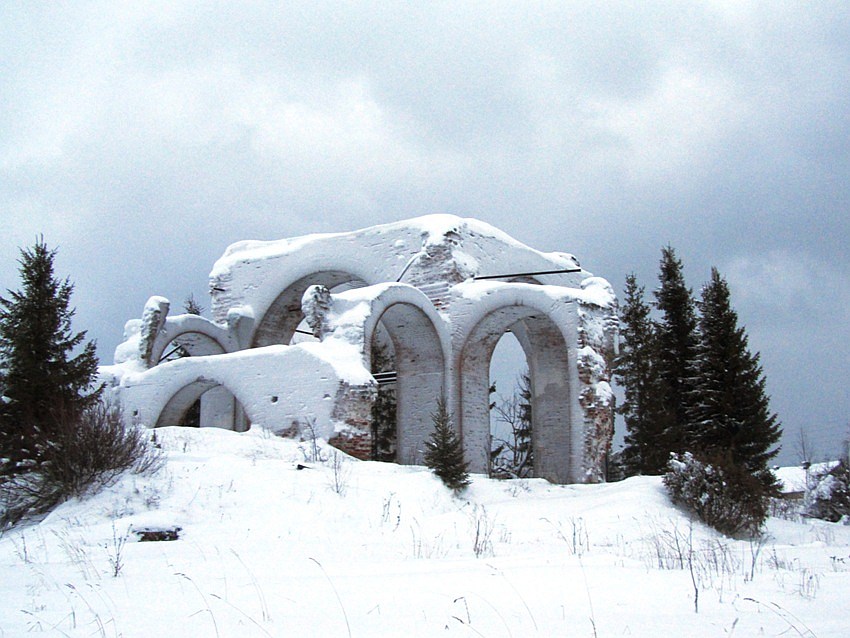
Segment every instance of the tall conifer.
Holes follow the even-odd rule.
[[[55,250],[49,249],[40,237],[32,248],[22,249],[19,261],[22,290],[8,292],[9,298],[0,297],[0,388],[2,392],[0,403],[0,455],[5,459],[3,473],[14,473],[20,468],[39,463],[46,445],[52,440],[62,419],[73,419],[98,400],[101,391],[93,386],[98,364],[94,342],[84,343],[86,332],[73,333],[71,323],[75,310],[69,306],[73,287],[68,279],[60,280],[54,276]]]
[[[626,475],[663,473],[668,462],[670,449],[667,440],[667,432],[671,424],[662,402],[664,396],[658,373],[656,335],[654,325],[650,317],[651,310],[644,300],[644,288],[637,283],[636,277],[633,273],[627,276],[624,301],[620,311],[620,329],[621,343],[620,352],[615,364],[615,375],[624,389],[624,400],[616,410],[623,416],[627,430],[622,458]]]
[[[769,470],[767,462],[778,453],[777,443],[782,432],[776,415],[769,410],[769,400],[765,392],[765,380],[759,361],[759,354],[750,352],[745,328],[738,326],[737,313],[731,308],[729,287],[716,268],[712,268],[711,279],[703,288],[700,302],[699,341],[693,367],[688,435],[693,449],[708,454],[726,454],[731,456],[732,462],[744,468],[767,488],[774,487],[775,480]]]
[[[396,460],[397,435],[397,404],[395,383],[378,385],[377,396],[371,410],[372,448],[372,458],[379,461],[392,462]],[[389,347],[376,338],[372,343],[371,354],[371,368],[373,373],[393,371],[396,367],[394,355]]]
[[[687,448],[686,429],[692,396],[689,385],[692,374],[692,367],[696,352],[697,336],[696,332],[697,322],[691,290],[685,284],[681,261],[676,257],[675,250],[669,245],[662,249],[659,274],[659,288],[655,290],[656,306],[661,313],[661,318],[656,324],[658,372],[663,391],[666,427],[667,451],[680,452]]]

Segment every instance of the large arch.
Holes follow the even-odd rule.
[[[569,319],[571,303],[556,303],[537,285],[520,284],[491,291],[479,300],[475,312],[467,305],[468,327],[461,335],[455,353],[456,411],[466,456],[473,471],[486,472],[489,464],[490,436],[489,393],[489,369],[493,352],[500,338],[508,331],[513,333],[524,351],[528,366],[532,396],[532,445],[534,456],[534,475],[558,483],[575,482],[581,474],[581,434],[575,426],[577,419],[577,375],[574,358],[574,322]]]
[[[313,285],[323,285],[331,290],[344,284],[351,284],[351,287],[356,288],[368,285],[365,279],[347,270],[326,269],[312,272],[284,285],[282,290],[272,302],[259,319],[251,340],[251,348],[277,344],[289,344],[304,316],[301,308],[302,298],[307,288]]]
[[[428,298],[419,290],[406,284],[388,285],[372,302],[372,308],[364,326],[364,365],[369,366],[371,345],[376,332],[383,328],[391,339],[395,355],[396,369],[397,427],[397,462],[407,464],[422,463],[425,441],[433,428],[431,414],[435,411],[437,399],[446,394],[447,367],[450,344],[447,326]]]

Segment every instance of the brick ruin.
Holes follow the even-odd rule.
[[[433,215],[346,233],[315,235],[269,242],[240,242],[229,247],[210,274],[211,318],[170,313],[168,299],[152,296],[139,319],[127,322],[124,342],[116,349],[115,364],[100,370],[127,419],[152,427],[185,424],[189,410],[201,408],[195,417],[200,427],[218,427],[241,431],[260,428],[281,436],[318,436],[357,458],[368,459],[373,451],[371,411],[379,383],[370,369],[371,349],[376,341],[391,345],[396,367],[391,377],[397,398],[396,462],[420,463],[437,398],[445,397],[460,435],[471,472],[487,472],[490,452],[489,367],[496,344],[508,330],[517,338],[526,356],[531,381],[535,475],[557,483],[604,481],[604,466],[613,431],[613,401],[609,365],[617,343],[616,301],[610,284],[582,269],[572,254],[538,252],[483,222],[446,215]]]

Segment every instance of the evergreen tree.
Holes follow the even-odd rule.
[[[431,415],[434,427],[429,440],[425,442],[425,463],[443,482],[446,486],[453,490],[458,491],[469,485],[470,481],[466,462],[463,455],[462,442],[453,428],[451,416],[447,409],[445,399],[439,398],[437,404],[437,411]]]
[[[55,250],[49,250],[41,237],[32,248],[22,249],[19,261],[22,289],[15,292],[8,290],[9,298],[0,297],[0,385],[3,394],[0,407],[0,456],[5,460],[3,474],[15,474],[18,470],[41,463],[47,445],[52,441],[62,421],[77,418],[85,409],[94,405],[102,390],[93,386],[98,364],[94,342],[84,343],[86,332],[73,333],[70,324],[75,311],[69,306],[73,287],[68,279],[60,280],[54,276]],[[73,353],[83,346],[74,357]]]
[[[686,287],[682,271],[682,263],[676,256],[673,248],[669,246],[662,249],[659,276],[660,287],[655,291],[656,307],[661,313],[661,319],[655,323],[657,361],[659,381],[664,403],[665,452],[680,452],[687,449],[686,428],[692,395],[689,387],[696,350],[697,340],[696,330],[697,322],[691,290]]]
[[[759,354],[750,354],[745,328],[738,326],[737,314],[731,307],[728,285],[716,268],[712,268],[710,282],[704,286],[700,303],[699,337],[693,369],[688,439],[693,450],[706,454],[728,453],[733,463],[743,468],[769,489],[775,485],[775,480],[768,467],[768,461],[778,453],[777,443],[782,432],[776,415],[770,411],[768,398],[765,392],[765,380],[759,361]]]
[[[190,293],[184,301],[184,310],[187,314],[198,315],[203,315],[204,307],[199,304],[195,299],[193,293]]]
[[[397,436],[396,432],[397,418],[397,404],[395,384],[379,384],[376,399],[372,406],[371,413],[372,425],[372,458],[379,461],[392,462],[396,460]],[[393,355],[388,346],[375,339],[371,349],[371,368],[373,372],[387,372],[395,369],[395,361]]]
[[[181,359],[192,356],[188,349],[177,340],[173,340],[168,344],[160,358],[159,363]],[[203,313],[204,309],[194,298],[191,292],[184,300],[183,307],[185,313],[199,316]],[[200,415],[200,400],[190,408],[189,412],[192,416],[186,418],[188,424],[195,424],[199,423]]]
[[[626,277],[625,297],[620,312],[620,329],[621,343],[620,352],[615,364],[615,375],[624,389],[624,400],[616,409],[624,418],[627,432],[621,462],[626,475],[643,474],[659,474],[665,471],[671,449],[666,436],[672,425],[670,414],[663,409],[663,387],[658,376],[657,351],[655,328],[650,316],[651,308],[644,302],[644,288],[637,283],[636,276],[632,273]]]

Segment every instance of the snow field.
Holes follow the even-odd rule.
[[[320,444],[314,461],[312,446],[253,432],[241,434],[215,429],[162,428],[155,433],[167,461],[154,476],[126,475],[107,489],[84,500],[65,503],[44,520],[0,536],[0,636],[16,636],[31,632],[60,636],[663,636],[845,636],[850,623],[845,604],[850,587],[850,528],[834,524],[770,519],[764,542],[725,539],[669,505],[659,478],[633,478],[617,484],[555,486],[541,480],[495,481],[477,475],[465,493],[455,497],[424,468],[355,461]],[[139,542],[133,529],[181,527],[179,541]],[[699,595],[699,614],[694,611],[695,585]]]

